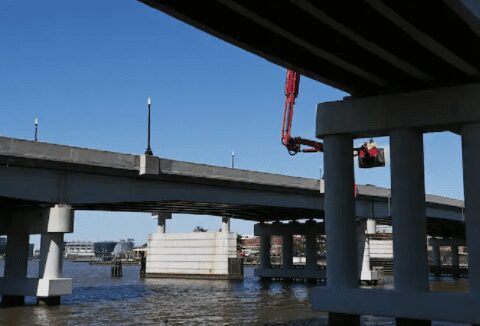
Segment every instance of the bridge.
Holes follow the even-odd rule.
[[[329,325],[359,325],[361,314],[396,317],[397,325],[430,325],[432,319],[480,324],[480,313],[477,308],[480,296],[480,158],[478,147],[480,136],[480,3],[474,0],[402,1],[387,0],[341,1],[313,1],[309,0],[261,1],[222,0],[197,2],[168,0],[140,0],[146,4],[275,63],[347,92],[351,95],[340,101],[317,104],[316,136],[324,141],[324,163],[326,174],[324,203],[327,240],[327,287],[314,289],[310,299],[315,309],[329,313]],[[464,180],[466,238],[469,268],[469,292],[460,294],[430,292],[426,245],[427,219],[425,199],[423,133],[453,131],[461,136]],[[354,179],[351,155],[354,137],[389,136],[391,152],[392,215],[394,252],[394,291],[358,289],[358,270],[356,232],[356,201],[350,189]]]
[[[269,260],[269,236],[278,232],[291,235],[305,233],[308,239],[313,239],[320,234],[324,234],[324,225],[313,219],[325,219],[323,181],[244,170],[169,160],[153,156],[126,154],[0,137],[0,231],[8,236],[7,255],[4,278],[0,279],[0,292],[3,296],[3,303],[21,304],[25,295],[38,296],[40,301],[49,304],[59,304],[61,295],[71,293],[71,280],[62,278],[62,249],[64,233],[73,232],[73,216],[75,210],[96,210],[167,213],[203,214],[236,218],[260,222],[255,229],[262,239],[262,268],[257,275],[261,276],[270,273]],[[464,239],[463,210],[463,201],[437,196],[427,195],[428,230],[430,235]],[[374,219],[383,224],[390,224],[390,194],[388,189],[359,185],[356,201],[356,215],[359,220]],[[39,279],[26,279],[28,238],[30,234],[42,234]],[[316,275],[316,260],[313,242],[309,241],[306,246],[310,257],[305,271],[275,270],[277,274],[308,273]],[[265,224],[266,222],[292,221],[306,219],[308,223]],[[287,249],[290,242],[284,241]]]

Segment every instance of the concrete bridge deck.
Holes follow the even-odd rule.
[[[197,28],[282,66],[297,70],[302,74],[345,91],[355,96],[374,95],[465,84],[480,81],[480,3],[474,0],[412,1],[377,0],[355,1],[313,1],[309,0],[269,1],[216,0],[202,1],[154,0],[139,0],[146,4]]]
[[[255,221],[286,220],[308,218],[324,218],[322,185],[323,181],[303,178],[184,162],[160,158],[158,174],[140,175],[140,156],[0,137],[0,202],[3,207],[29,206],[34,207],[52,206],[56,203],[67,203],[77,210],[98,210],[148,212],[159,211],[226,216]],[[462,211],[463,201],[437,196],[427,195],[427,215],[430,219],[429,227],[432,234],[440,233],[446,236],[463,235]],[[382,219],[388,224],[390,189],[360,185],[356,203],[358,216]]]

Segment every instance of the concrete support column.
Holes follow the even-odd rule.
[[[460,273],[459,268],[459,257],[458,246],[456,245],[452,245],[451,248],[451,256],[452,272],[452,276],[455,277],[459,277]]]
[[[429,291],[429,285],[428,279],[429,274],[426,239],[426,219],[424,173],[423,142],[423,134],[419,131],[411,129],[394,130],[390,135],[391,157],[391,181],[392,195],[391,208],[393,232],[394,267],[394,280],[395,290],[405,292]],[[430,321],[409,320],[397,317],[397,325],[431,325]]]
[[[7,234],[7,240],[6,255],[4,271],[4,278],[6,282],[13,283],[20,283],[25,282],[27,276],[29,244],[29,234]],[[9,305],[20,305],[24,304],[24,295],[2,295],[2,304]]]
[[[158,213],[152,213],[152,217],[156,219],[157,219],[157,233],[162,233],[160,234],[166,233],[166,220],[172,218],[172,214],[170,213],[156,212]]]
[[[480,123],[464,125],[461,131],[462,139],[463,173],[465,206],[465,222],[467,246],[468,250],[469,284],[469,291],[474,294],[480,296],[480,199],[480,153],[479,149],[480,135]]]
[[[46,233],[41,236],[40,258],[39,275],[40,278],[49,279],[62,278],[62,263],[63,245],[64,233]]]
[[[347,135],[332,135],[324,137],[324,162],[326,179],[325,184],[325,213],[327,269],[327,287],[339,289],[358,288],[357,242],[354,197],[354,174],[352,154],[353,148],[353,142],[351,137]],[[329,313],[329,325],[360,325],[359,316],[334,313]]]
[[[433,271],[435,276],[440,276],[441,274],[441,263],[440,250],[440,246],[437,244],[432,244],[432,253]]]
[[[48,210],[48,226],[46,232],[41,235],[40,261],[39,266],[39,280],[37,292],[37,303],[48,305],[60,305],[61,295],[67,294],[71,294],[72,290],[72,283],[71,279],[62,278],[63,252],[63,247],[64,233],[73,232],[74,214],[71,206],[67,205],[56,205]]]
[[[162,217],[158,217],[157,232],[160,233],[166,233],[166,219]]]
[[[226,217],[222,217],[222,224],[221,231],[225,233],[229,233],[230,231],[230,218]]]
[[[310,271],[314,271],[318,270],[318,266],[317,261],[318,263],[317,249],[316,234],[311,233],[307,233],[305,236],[305,245],[306,269]]]
[[[292,268],[293,264],[293,235],[289,232],[287,231],[283,234],[282,239],[282,266],[284,269],[288,269]]]
[[[357,227],[358,253],[359,264],[359,279],[368,281],[370,278],[370,271],[371,273],[370,264],[370,247],[368,233],[368,221],[360,221]]]
[[[265,269],[267,269],[271,267],[270,258],[270,253],[271,247],[270,236],[268,235],[261,235],[260,238],[260,268]]]

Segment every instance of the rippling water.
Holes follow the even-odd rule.
[[[114,279],[110,277],[110,267],[76,263],[66,261],[64,265],[64,276],[74,278],[74,286],[73,295],[62,298],[62,305],[57,307],[44,307],[34,306],[35,298],[27,298],[27,307],[0,308],[0,325],[144,325],[148,324],[167,325],[262,325],[269,323],[316,318],[314,324],[324,324],[326,314],[312,312],[308,298],[310,287],[304,284],[264,283],[258,281],[253,275],[253,268],[246,268],[244,281],[240,282],[196,280],[138,279],[139,266],[123,266],[124,278]],[[433,283],[434,289],[462,290],[466,288],[466,281],[454,281],[445,279],[443,283]],[[392,319],[364,318],[363,323],[367,325],[393,325]],[[35,276],[39,267],[37,261],[31,261],[29,265],[29,276]],[[438,322],[437,325],[452,325]],[[3,261],[0,267],[3,270]]]

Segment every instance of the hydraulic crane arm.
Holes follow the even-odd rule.
[[[290,155],[294,155],[299,152],[310,153],[323,151],[323,145],[322,143],[311,140],[304,139],[300,137],[291,137],[291,130],[295,100],[298,94],[299,89],[300,75],[296,72],[291,70],[287,70],[285,89],[285,93],[286,99],[284,107],[284,113],[282,129],[282,143],[287,149]],[[306,148],[302,148],[302,146],[307,146]]]

